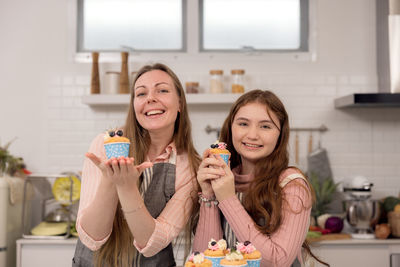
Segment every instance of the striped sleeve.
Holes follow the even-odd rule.
[[[283,195],[284,199],[283,203],[282,222],[278,230],[270,236],[263,234],[256,228],[252,219],[246,211],[236,196],[234,196],[221,202],[219,206],[229,224],[240,242],[250,240],[254,245],[262,254],[261,266],[290,266],[298,254],[304,241],[309,225],[309,221],[311,209],[311,200],[309,190],[306,183],[303,179],[296,179],[287,184],[283,189]]]
[[[111,233],[112,229],[110,229],[110,234],[101,240],[95,240],[82,228],[81,224],[80,219],[85,212],[85,210],[90,204],[93,200],[100,183],[101,171],[87,158],[85,158],[83,166],[82,175],[80,199],[78,212],[76,224],[76,228],[82,243],[90,249],[94,251],[99,249],[108,239]],[[92,142],[88,151],[93,153],[102,159],[106,159],[103,143],[103,134],[99,134]]]
[[[144,256],[149,257],[154,255],[164,248],[175,239],[187,223],[192,211],[192,201],[190,197],[195,189],[195,178],[191,173],[188,159],[186,154],[177,155],[176,168],[175,193],[171,199],[170,199],[161,213],[155,220],[155,229],[145,247],[140,249],[135,241],[134,244],[135,246]]]

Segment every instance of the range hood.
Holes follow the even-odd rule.
[[[400,107],[400,0],[376,0],[376,43],[378,86],[378,93],[357,93],[337,98],[334,103],[336,108],[378,107],[384,108],[387,107]]]

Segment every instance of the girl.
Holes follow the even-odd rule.
[[[123,131],[131,142],[129,157],[123,157],[106,159],[103,143],[103,134],[96,137],[91,145],[83,168],[81,197],[76,226],[80,239],[78,243],[73,261],[73,266],[117,266],[176,266],[175,262],[171,242],[181,231],[185,225],[192,226],[188,221],[196,201],[197,185],[195,174],[201,160],[192,144],[191,129],[184,92],[182,86],[177,77],[167,66],[159,64],[145,66],[139,70],[134,82],[128,114]]]
[[[229,246],[234,246],[237,241],[241,242],[250,241],[262,254],[261,266],[290,266],[294,261],[296,257],[302,262],[301,248],[303,243],[306,250],[311,253],[305,241],[305,237],[309,227],[309,221],[312,204],[312,192],[310,184],[299,169],[292,167],[288,167],[288,158],[289,122],[287,113],[281,101],[271,91],[253,90],[241,96],[232,107],[229,114],[224,123],[221,131],[220,140],[226,143],[231,153],[230,164],[231,169],[224,162],[220,156],[211,155],[209,149],[204,152],[197,176],[202,192],[200,198],[201,202],[199,220],[194,239],[193,251],[202,251],[207,248],[207,242],[212,238],[217,240],[221,238],[225,238]]]

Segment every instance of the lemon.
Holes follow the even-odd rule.
[[[71,182],[70,177],[60,177],[56,179],[54,183],[52,188],[52,192],[56,200],[65,205],[71,204],[71,198],[73,203],[80,199],[81,181],[75,176],[71,176],[72,180],[72,198],[70,196],[71,194]]]

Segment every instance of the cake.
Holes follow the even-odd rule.
[[[122,157],[120,156],[128,157],[129,153],[130,140],[128,138],[124,137],[123,136],[123,131],[121,130],[115,130],[117,131],[110,130],[112,131],[107,131],[104,136],[104,146],[107,158],[109,159],[113,157],[115,158]]]
[[[218,267],[219,265],[220,260],[224,258],[226,253],[227,253],[227,244],[225,240],[221,239],[218,241],[211,239],[212,240],[208,243],[208,247],[209,248],[204,251],[205,258],[210,259],[208,260],[212,261],[213,267]]]
[[[212,267],[212,262],[204,257],[204,254],[196,251],[197,252],[192,253],[189,258],[187,262],[185,263],[185,267]]]
[[[217,141],[218,142],[216,142],[210,146],[211,148],[210,152],[213,154],[219,154],[226,163],[227,164],[229,163],[229,159],[231,154],[227,149],[227,145],[226,143]]]
[[[249,267],[258,267],[260,266],[261,258],[261,252],[256,249],[253,244],[249,241],[245,241],[244,243],[239,243],[239,241],[236,245],[236,249],[241,252],[243,256],[247,261]]]
[[[218,265],[222,267],[229,266],[248,266],[247,263],[246,259],[244,259],[243,255],[241,252],[234,249],[231,249],[228,254],[226,254],[224,258],[220,260],[220,265]]]

